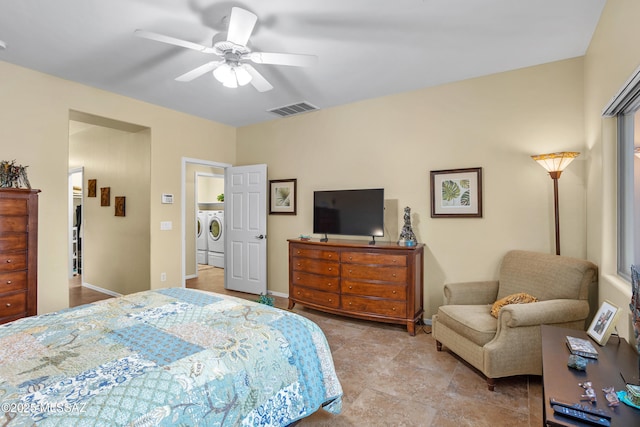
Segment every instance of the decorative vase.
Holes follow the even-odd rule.
[[[405,246],[417,246],[417,239],[412,229],[411,222],[411,216],[410,218],[411,208],[406,206],[404,209],[404,224],[398,241],[398,245]]]

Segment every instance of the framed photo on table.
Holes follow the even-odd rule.
[[[297,201],[297,179],[285,179],[281,180],[270,180],[269,185],[270,203],[269,214],[296,215]]]
[[[617,318],[620,312],[620,309],[609,301],[605,300],[600,307],[586,333],[600,345],[605,346],[615,327]]]
[[[465,218],[482,218],[482,168],[478,167],[476,168],[430,171],[431,215],[432,218],[446,218],[456,217]]]

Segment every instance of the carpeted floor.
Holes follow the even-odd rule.
[[[404,327],[364,321],[322,313],[296,306],[293,311],[317,323],[324,331],[331,348],[337,372],[344,390],[343,414],[335,416],[321,410],[298,423],[299,427],[314,426],[338,427],[343,426],[401,426],[476,427],[525,426],[538,427],[542,425],[542,389],[540,377],[524,376],[498,380],[495,392],[488,392],[484,378],[478,372],[449,352],[437,352],[428,327],[420,328],[415,337],[409,336]],[[198,278],[187,280],[187,287],[229,294],[255,300],[257,296],[224,290],[224,270],[203,266],[198,273]],[[287,299],[275,297],[275,306],[286,309]]]

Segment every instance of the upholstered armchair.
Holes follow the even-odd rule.
[[[589,261],[541,253],[515,250],[507,253],[501,263],[498,280],[475,282],[446,284],[444,288],[445,303],[432,318],[432,328],[438,351],[444,346],[459,356],[486,376],[489,390],[494,391],[496,378],[518,375],[542,375],[541,337],[540,324],[546,324],[584,330],[589,311],[588,295],[591,282],[597,279],[597,267]],[[492,316],[491,309],[495,302],[518,293],[525,293],[536,298],[538,302],[503,305],[497,313],[497,318]]]

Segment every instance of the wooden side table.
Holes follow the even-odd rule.
[[[629,381],[633,379],[637,382],[639,371],[639,356],[626,340],[611,336],[606,346],[601,347],[594,342],[599,354],[598,360],[589,360],[586,371],[579,371],[568,367],[567,363],[570,353],[566,344],[566,335],[588,339],[587,332],[545,325],[541,325],[542,343],[543,381],[543,415],[545,422],[545,426],[594,426],[591,424],[583,423],[555,414],[549,402],[549,398],[553,397],[561,401],[586,404],[596,408],[602,409],[612,416],[611,427],[640,426],[640,410],[631,407],[621,402],[617,408],[609,408],[602,388],[613,386],[616,391],[626,390],[622,376]],[[590,380],[598,398],[596,404],[591,404],[587,401],[580,401],[585,390],[578,385]]]

